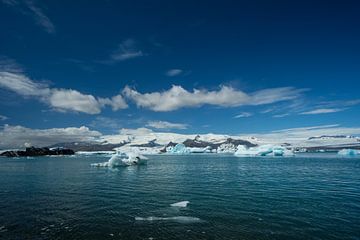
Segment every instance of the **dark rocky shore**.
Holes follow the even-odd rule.
[[[6,151],[0,154],[0,156],[11,157],[19,157],[38,156],[57,155],[72,155],[76,153],[71,149],[61,148],[50,149],[46,147],[42,148],[30,147],[28,148],[26,148],[25,151]]]

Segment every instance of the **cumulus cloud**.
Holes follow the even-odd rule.
[[[75,90],[67,89],[54,89],[49,97],[49,102],[52,107],[56,109],[63,110],[69,110],[78,112],[82,112],[90,114],[97,114],[101,112],[101,105],[97,99],[94,96],[90,95],[83,94]]]
[[[187,124],[177,123],[173,123],[165,121],[149,121],[146,126],[147,127],[158,129],[187,129],[188,127],[188,125]]]
[[[0,87],[14,92],[24,97],[34,97],[46,103],[56,110],[61,111],[72,111],[90,114],[97,114],[101,112],[101,108],[110,105],[114,111],[121,109],[127,108],[127,105],[121,95],[118,95],[111,98],[97,98],[91,95],[82,93],[76,90],[68,89],[62,89],[50,88],[48,85],[33,81],[22,73],[15,73],[4,71],[0,71]]]
[[[134,40],[132,39],[128,39],[120,43],[118,47],[110,56],[113,61],[122,61],[130,59],[139,57],[144,56],[144,53],[140,50],[138,49]]]
[[[78,128],[74,127],[62,128],[40,129],[32,129],[21,126],[15,126],[5,125],[0,131],[0,148],[4,149],[9,148],[22,148],[26,146],[47,146],[58,143],[67,142],[72,142],[93,141],[97,140],[97,138],[101,136],[100,132],[90,130],[88,127],[82,126]]]
[[[165,73],[165,74],[170,77],[178,76],[179,75],[183,73],[183,70],[179,69],[171,69],[169,70]]]
[[[244,118],[252,116],[254,114],[247,112],[243,112],[235,116],[233,117],[235,118]]]
[[[302,115],[310,115],[321,114],[330,113],[334,113],[346,110],[347,109],[341,108],[320,108],[322,109],[317,109],[313,110],[300,113]]]
[[[127,86],[123,89],[123,95],[135,102],[137,106],[163,112],[176,110],[185,107],[199,107],[205,105],[211,105],[225,107],[232,107],[248,105],[260,105],[267,104],[294,99],[299,97],[304,90],[305,89],[297,89],[292,87],[288,87],[265,89],[251,93],[246,93],[228,86],[220,86],[219,90],[211,91],[204,89],[195,89],[191,92],[186,90],[182,87],[174,84],[170,89],[162,92],[141,93]]]
[[[2,0],[3,3],[9,6],[13,7],[18,8],[19,12],[26,15],[30,15],[34,20],[36,24],[40,26],[47,32],[51,34],[55,33],[56,32],[55,27],[51,20],[49,18],[40,7],[37,6],[34,1],[30,0],[25,0],[21,1],[17,0]]]
[[[24,75],[25,74],[19,73],[14,73],[8,72],[4,71],[6,72],[0,72],[0,85],[1,87],[12,91],[20,95],[25,96],[36,96],[41,97],[49,94],[50,92],[46,85],[40,83],[34,82]]]

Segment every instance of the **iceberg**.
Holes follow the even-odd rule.
[[[254,157],[259,156],[292,156],[294,155],[293,150],[280,146],[268,144],[264,145],[263,145],[255,147],[246,148],[245,146],[241,145],[238,146],[236,151],[235,154],[237,156],[249,157],[250,156]]]
[[[172,207],[176,207],[183,208],[187,207],[187,205],[191,202],[187,201],[180,201],[182,202],[179,202],[175,203],[169,205]]]
[[[235,153],[237,149],[237,148],[234,144],[230,143],[224,143],[220,145],[217,149],[217,153]]]
[[[184,144],[180,143],[178,144],[174,145],[176,146],[171,146],[167,147],[166,151],[169,153],[174,154],[189,154],[190,152],[190,151]]]
[[[130,152],[126,153],[122,152],[118,152],[112,156],[107,162],[90,164],[92,165],[90,166],[97,167],[105,167],[114,168],[123,166],[140,165],[145,164],[147,159],[146,157],[135,152]]]
[[[343,149],[339,151],[338,154],[338,155],[347,156],[353,156],[360,155],[360,151],[359,150],[351,149]]]
[[[181,154],[200,153],[212,153],[216,152],[216,149],[212,149],[212,147],[211,146],[203,147],[186,147],[183,143],[179,143],[174,146],[170,146],[166,147],[166,152],[172,154]]]

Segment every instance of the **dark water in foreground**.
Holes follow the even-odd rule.
[[[0,158],[0,239],[188,239],[360,239],[360,159],[352,158],[311,157],[281,158],[238,158],[230,156],[202,155],[193,156],[151,156],[147,166],[129,167],[116,170],[102,169],[90,167],[90,163],[107,161],[105,157],[45,157],[30,159],[14,159]],[[189,207],[181,209],[170,207],[170,204],[185,200],[190,201]],[[153,221],[137,221],[135,217],[158,217]]]

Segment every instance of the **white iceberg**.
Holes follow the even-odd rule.
[[[338,154],[338,155],[347,156],[353,156],[360,155],[360,151],[359,150],[351,149],[343,149],[339,151]]]
[[[112,156],[107,162],[90,164],[92,165],[90,166],[97,167],[105,167],[114,168],[123,166],[140,165],[145,164],[147,159],[146,157],[135,152],[130,152],[126,153],[122,152],[118,152]]]
[[[237,147],[232,143],[224,143],[220,145],[217,149],[217,153],[235,153],[237,151]]]
[[[187,207],[187,205],[191,202],[187,201],[180,201],[182,202],[179,202],[175,203],[169,205],[172,207],[176,207],[183,208]]]
[[[204,148],[198,147],[187,147],[187,149],[188,149],[190,153],[210,153],[212,152],[212,148],[209,146],[208,146]]]
[[[241,145],[239,145],[236,152],[235,153],[236,156],[242,156],[246,157],[253,156],[291,156],[295,155],[292,149],[288,149],[284,147],[276,145],[266,144],[268,145],[262,145],[255,147],[246,148],[245,146]]]

